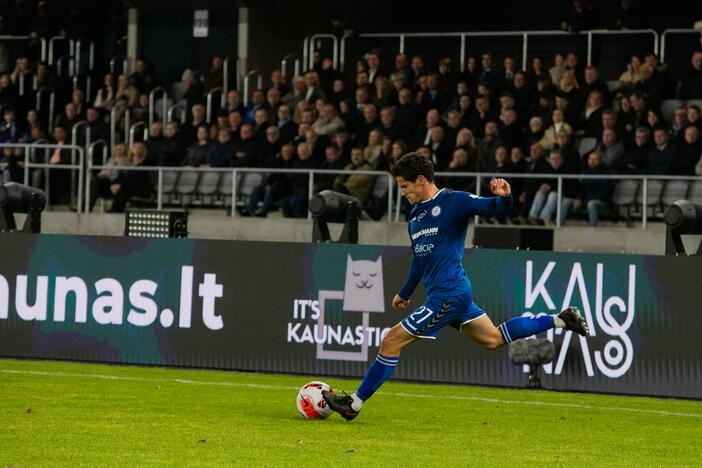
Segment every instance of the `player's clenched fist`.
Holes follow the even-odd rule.
[[[395,295],[392,302],[392,307],[396,309],[403,308],[404,308],[409,304],[410,300],[408,298],[407,300],[402,298],[398,295]]]
[[[490,188],[493,194],[499,196],[505,197],[511,195],[511,188],[509,184],[505,179],[499,178],[493,178],[490,182]]]

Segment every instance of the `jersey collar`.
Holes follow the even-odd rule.
[[[437,198],[438,195],[444,191],[444,188],[440,189],[439,189],[432,198],[428,199],[429,200],[421,201],[420,204],[422,204],[427,203]]]

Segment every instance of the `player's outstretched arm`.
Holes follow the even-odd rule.
[[[490,188],[493,194],[497,196],[504,197],[511,196],[511,187],[509,183],[505,179],[499,178],[493,178],[490,182]]]
[[[486,216],[491,216],[505,214],[511,209],[512,205],[511,187],[506,180],[499,178],[490,180],[490,188],[494,197],[482,197],[471,194],[464,193],[465,197],[465,214],[471,216],[476,214]]]

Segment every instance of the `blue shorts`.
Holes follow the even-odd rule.
[[[460,330],[461,326],[486,314],[472,299],[470,294],[449,297],[427,297],[425,303],[401,321],[400,325],[411,335],[421,338],[435,339],[444,327],[448,325]]]

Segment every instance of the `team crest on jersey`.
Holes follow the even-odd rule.
[[[431,211],[431,213],[433,217],[437,217],[440,215],[441,211],[441,207],[437,205],[438,206],[433,207]]]

